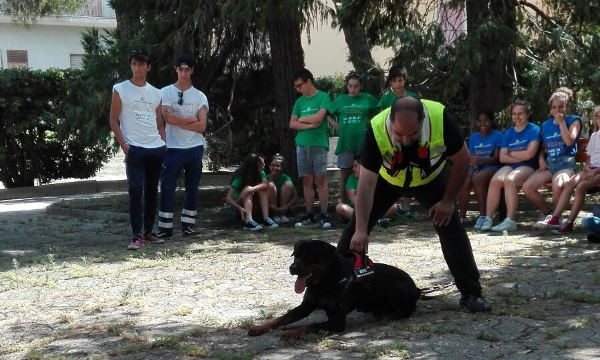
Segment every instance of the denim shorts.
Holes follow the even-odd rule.
[[[562,170],[569,170],[575,172],[575,165],[576,165],[574,156],[568,155],[563,155],[555,157],[549,158],[548,157],[547,162],[549,171],[554,174]]]
[[[313,174],[320,174],[325,175],[327,170],[327,161],[328,149],[323,147],[305,146],[297,146],[296,148],[298,175],[300,177]]]
[[[353,166],[353,162],[356,157],[360,152],[346,151],[348,152],[341,152],[337,155],[337,159],[336,164],[338,168],[343,169],[351,169]]]
[[[480,164],[478,170],[479,168],[479,171],[490,169],[494,170],[494,172],[498,170],[500,167],[500,165],[492,164]],[[474,169],[471,167],[469,167],[469,174],[470,174],[474,173]]]

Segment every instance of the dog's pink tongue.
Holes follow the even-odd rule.
[[[295,292],[299,294],[300,294],[305,290],[306,286],[306,276],[302,277],[298,275],[295,284]]]

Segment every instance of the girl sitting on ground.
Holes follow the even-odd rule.
[[[590,189],[600,185],[600,107],[596,107],[594,111],[594,121],[596,126],[596,130],[590,137],[586,150],[589,157],[582,171],[571,177],[565,186],[559,198],[554,211],[547,221],[541,222],[545,227],[551,224],[558,224],[562,213],[569,205],[571,198],[571,193],[575,188],[575,196],[573,201],[568,219],[561,224],[558,229],[558,233],[564,233],[571,232],[576,218],[583,205],[586,193]],[[593,218],[584,220],[582,224],[591,229],[596,222]]]
[[[529,122],[531,107],[527,101],[516,100],[511,106],[511,114],[514,126],[504,132],[500,154],[500,162],[504,164],[492,177],[488,190],[485,218],[482,222],[481,231],[513,231],[517,229],[516,216],[518,200],[517,187],[522,185],[535,171],[538,165],[537,155],[539,146],[540,128],[536,125]],[[503,188],[508,216],[499,224],[492,227],[493,223],[492,218],[499,204],[501,191]]]
[[[499,161],[499,153],[502,142],[502,132],[495,129],[492,111],[483,111],[478,114],[476,123],[478,131],[471,134],[469,138],[470,168],[464,185],[459,196],[459,211],[464,224],[471,190],[472,188],[476,197],[478,205],[479,215],[473,228],[480,231],[486,212],[486,208],[487,192],[490,181],[495,172],[500,168]]]
[[[230,190],[225,198],[231,210],[236,217],[240,216],[245,230],[254,231],[262,230],[263,226],[269,228],[277,228],[278,226],[269,216],[269,206],[268,199],[269,193],[268,178],[264,171],[264,159],[259,155],[252,153],[245,158],[241,166],[233,174]],[[253,214],[259,214],[259,207],[264,220],[262,226],[253,220]]]
[[[540,151],[539,158],[539,169],[523,184],[523,191],[526,197],[546,215],[545,220],[537,222],[534,227],[539,229],[556,228],[560,227],[559,218],[551,214],[552,209],[546,202],[538,190],[548,181],[552,181],[552,203],[555,207],[561,195],[566,189],[567,184],[575,173],[575,155],[577,151],[577,141],[579,137],[581,128],[581,120],[579,116],[565,114],[570,105],[569,94],[562,91],[556,91],[551,96],[549,101],[551,117],[542,124],[542,144],[545,151]]]
[[[269,212],[274,215],[273,220],[277,223],[288,223],[289,221],[286,215],[289,211],[290,207],[294,204],[297,198],[297,193],[291,178],[287,174],[282,171],[283,167],[284,157],[279,154],[275,154],[270,163],[270,172],[268,176],[269,184]]]

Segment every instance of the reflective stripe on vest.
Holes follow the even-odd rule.
[[[378,147],[383,159],[383,164],[379,171],[380,176],[391,184],[396,186],[407,187],[415,187],[427,184],[433,180],[443,170],[446,161],[444,154],[446,149],[443,134],[443,116],[444,106],[437,102],[426,100],[421,100],[425,108],[422,132],[419,146],[428,149],[430,163],[432,172],[427,174],[425,170],[411,164],[407,168],[394,172],[391,168],[393,162],[394,154],[402,151],[400,146],[394,147],[391,140],[391,135],[387,130],[386,122],[390,114],[391,108],[387,108],[372,119],[371,124]],[[411,171],[407,180],[407,171]]]

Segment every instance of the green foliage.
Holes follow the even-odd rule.
[[[315,79],[315,84],[316,88],[320,90],[328,93],[332,100],[338,96],[342,94],[347,92],[345,86],[345,77],[342,73],[337,73],[333,75],[322,76]]]
[[[84,0],[5,0],[0,3],[0,12],[4,12],[10,14],[17,22],[27,24],[35,21],[40,16],[51,14],[62,14],[75,12],[84,2]]]
[[[85,106],[94,99],[89,99],[92,93],[86,85],[80,71],[60,70],[33,71],[25,69],[0,69],[0,179],[6,187],[32,186],[36,179],[42,184],[54,179],[69,178],[85,178],[93,175],[108,157],[108,126],[105,119],[101,119],[102,113],[92,111],[95,109]]]

